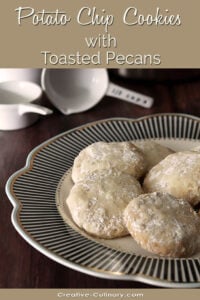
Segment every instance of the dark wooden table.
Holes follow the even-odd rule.
[[[24,166],[27,155],[34,147],[55,135],[85,123],[101,119],[113,117],[124,117],[137,118],[142,116],[156,113],[177,112],[192,114],[200,117],[200,76],[193,76],[189,69],[187,78],[183,80],[163,81],[144,81],[126,80],[122,78],[114,76],[111,80],[134,90],[154,97],[155,103],[151,109],[147,109],[128,103],[118,100],[106,97],[94,108],[86,112],[74,115],[66,116],[63,115],[55,109],[54,114],[40,119],[37,123],[28,128],[21,130],[8,132],[0,131],[0,191],[1,195],[0,204],[0,235],[1,239],[0,254],[0,288],[116,288],[150,288],[155,287],[149,285],[137,282],[110,280],[94,277],[72,270],[57,263],[49,259],[34,249],[21,238],[15,230],[11,223],[10,219],[12,207],[5,193],[5,184],[10,175],[19,169]],[[50,107],[52,107],[48,100],[43,96],[43,103]],[[170,72],[176,72],[174,69]]]

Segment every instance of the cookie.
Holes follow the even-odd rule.
[[[133,199],[128,205],[124,211],[124,222],[133,238],[146,250],[158,255],[173,257],[186,257],[191,256],[197,252],[200,248],[199,230],[200,226],[200,218],[188,202],[182,199],[178,199],[169,194],[165,193],[156,192],[154,193],[141,195]]]
[[[143,187],[146,192],[152,192],[157,191],[166,192],[171,194],[176,197],[184,199],[194,206],[200,202],[200,152],[190,151],[186,151],[182,152],[179,152],[169,155],[163,160],[151,169],[144,179]]]
[[[200,145],[197,146],[191,149],[193,151],[200,152]]]
[[[123,212],[128,203],[136,196],[142,193],[142,190],[139,182],[135,178],[128,174],[116,172],[111,169],[110,170],[91,173],[83,180],[76,183],[72,188],[66,201],[71,214],[72,218],[77,225],[91,235],[101,238],[110,239],[127,235],[128,233],[123,221]]]
[[[112,169],[132,175],[137,178],[141,177],[145,170],[146,166],[145,161],[143,155],[139,149],[134,145],[130,142],[113,142],[109,143],[103,142],[96,142],[83,149],[75,159],[72,170],[72,181],[76,182],[84,179],[87,174],[99,170],[107,170]]]
[[[148,171],[154,166],[157,164],[167,156],[170,154],[174,153],[174,151],[162,145],[151,140],[140,140],[142,141],[137,141],[133,142],[142,152],[146,161],[147,165],[147,171]]]

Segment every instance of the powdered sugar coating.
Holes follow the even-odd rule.
[[[137,147],[130,142],[113,142],[109,143],[103,142],[96,142],[83,149],[75,159],[72,170],[72,178],[74,182],[84,179],[88,174],[98,170],[106,170],[113,169],[132,175],[137,178],[141,177],[145,171],[146,165],[143,154],[141,152]]]
[[[124,221],[130,233],[136,241],[145,249],[151,252],[162,256],[179,257],[187,257],[196,253],[200,248],[199,227],[200,229],[200,218],[187,201],[182,199],[178,199],[169,194],[165,193],[156,192],[154,193],[141,195],[133,199],[128,205],[124,211]]]
[[[191,149],[193,151],[200,152],[200,143],[199,145]]]
[[[195,205],[200,202],[200,152],[190,151],[184,151],[175,153],[168,156],[163,160],[151,169],[145,178],[143,185],[145,192],[153,192],[158,191],[167,192],[173,195],[173,196],[187,200],[190,204]]]
[[[89,234],[102,238],[112,238],[119,237],[129,234],[125,226],[124,227],[123,214],[124,208],[133,198],[143,192],[139,183],[135,178],[128,174],[118,172],[113,170],[103,171],[91,173],[83,180],[78,182],[73,186],[67,199],[67,203],[72,217],[74,221],[79,227],[84,229]]]
[[[147,165],[147,171],[148,171],[154,166],[157,164],[167,156],[170,154],[174,153],[175,152],[171,149],[155,142],[151,140],[140,140],[142,141],[137,141],[133,142],[142,152],[146,161]]]

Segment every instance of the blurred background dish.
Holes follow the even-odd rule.
[[[41,87],[37,84],[32,82],[26,81],[9,81],[5,82],[1,82],[0,85],[0,130],[14,130],[23,128],[27,127],[32,124],[38,119],[39,115],[44,115],[51,114],[52,110],[43,106],[37,104],[40,100],[42,95],[42,91]]]
[[[87,69],[43,69],[41,77],[41,85],[48,98],[56,108],[66,115],[83,112],[92,108],[98,104],[106,95],[112,97],[138,105],[149,109],[153,104],[153,98],[136,92],[131,89],[126,89],[114,83],[110,82],[107,69],[103,68],[89,68]]]
[[[28,81],[36,83],[40,85],[41,69],[35,68],[36,69],[30,68],[0,68],[0,82],[11,81]]]

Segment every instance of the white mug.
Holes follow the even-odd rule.
[[[0,83],[0,130],[14,130],[24,128],[34,123],[38,119],[39,115],[46,115],[52,113],[52,110],[45,107],[39,105],[34,103],[40,100],[42,94],[42,90],[40,86],[32,82],[22,81],[8,81]]]
[[[41,77],[41,84],[49,99],[54,105],[58,109],[64,114],[68,115],[71,114],[85,111],[93,107],[106,95],[114,97],[147,108],[151,107],[153,103],[153,99],[150,97],[124,88],[109,82],[108,74],[106,69],[92,69],[43,69]]]

